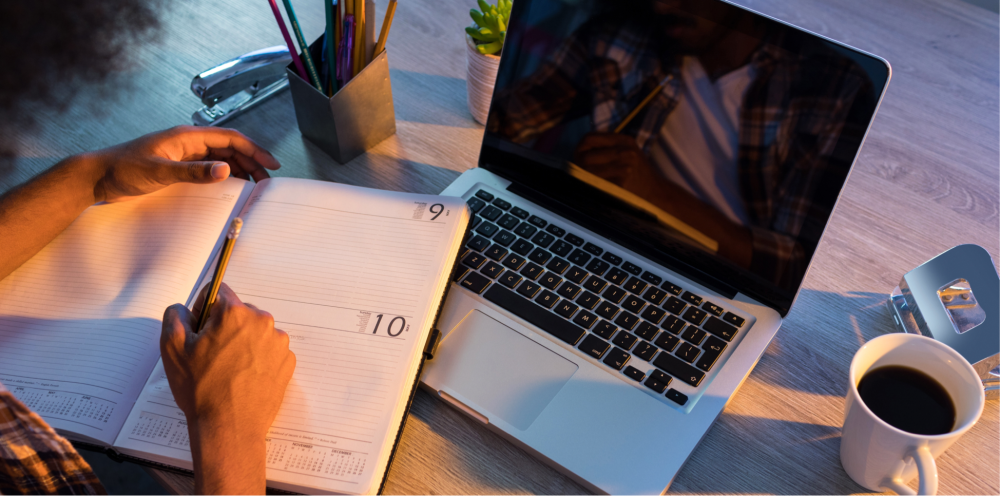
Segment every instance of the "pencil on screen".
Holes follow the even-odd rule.
[[[209,286],[209,290],[204,301],[197,325],[196,332],[200,331],[207,321],[210,314],[211,307],[216,301],[219,289],[236,241],[240,233],[243,223],[240,217],[233,218],[233,220],[224,242],[215,271]]]
[[[275,0],[269,0],[270,6],[282,33],[284,39],[288,48],[295,67],[299,75],[304,79],[308,79],[308,76],[304,68],[301,60],[285,25],[282,17]]]
[[[303,35],[294,10],[290,0],[283,0],[284,6],[302,53],[302,57],[304,61],[310,79],[312,83],[319,91],[323,91],[321,82],[319,78],[317,70],[310,53],[309,46]]]
[[[397,4],[397,0],[390,0],[387,9],[376,46],[373,53],[373,57],[382,52],[385,46],[389,29],[390,29],[394,14]]]
[[[672,75],[668,75],[660,83],[629,113],[615,129],[614,132],[616,134],[620,133],[640,111],[658,95],[669,82],[672,78]]]

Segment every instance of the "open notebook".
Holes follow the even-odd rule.
[[[70,440],[100,446],[124,456],[185,469],[192,468],[185,417],[174,402],[158,355],[163,310],[175,302],[191,303],[199,288],[208,283],[229,220],[239,214],[245,222],[224,279],[242,299],[268,311],[289,335],[298,362],[279,413],[267,436],[267,480],[270,487],[299,492],[374,493],[381,487],[415,386],[425,347],[444,296],[469,215],[462,199],[374,190],[317,181],[277,178],[254,184],[234,178],[214,185],[175,185],[128,202],[89,207],[64,233],[0,283],[0,382]]]

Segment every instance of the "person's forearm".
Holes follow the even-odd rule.
[[[263,494],[266,486],[266,442],[264,436],[249,436],[236,425],[225,425],[215,426],[210,423],[194,421],[189,429],[195,474],[195,494]]]
[[[83,155],[67,158],[45,172],[0,197],[0,279],[4,278],[33,256],[73,222],[81,212],[94,203],[94,186],[98,178],[94,168]]]

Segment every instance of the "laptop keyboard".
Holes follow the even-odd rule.
[[[475,214],[470,224],[473,234],[461,254],[461,267],[454,278],[461,286],[505,309],[654,392],[682,405],[687,404],[688,396],[670,386],[674,379],[696,389],[739,332],[744,332],[745,319],[719,305],[689,291],[540,217],[484,190],[480,190],[466,202]]]

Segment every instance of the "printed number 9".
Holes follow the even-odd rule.
[[[433,204],[429,209],[430,213],[436,214],[431,218],[432,222],[434,220],[443,212],[444,208],[442,204]],[[437,207],[437,210],[435,210],[435,207]]]

